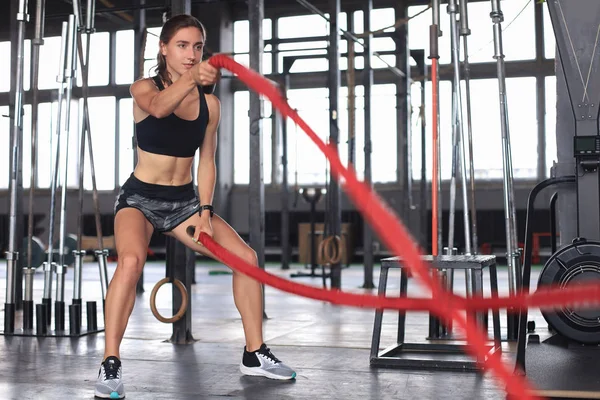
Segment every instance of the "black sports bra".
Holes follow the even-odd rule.
[[[172,113],[163,118],[159,118],[149,115],[144,119],[136,124],[136,134],[138,146],[143,150],[151,153],[179,157],[194,157],[196,151],[202,144],[209,118],[209,112],[204,92],[201,86],[198,86],[200,105],[200,109],[198,117],[194,120],[186,120],[179,117]],[[155,76],[152,78],[159,90],[164,90],[164,86],[159,76]]]

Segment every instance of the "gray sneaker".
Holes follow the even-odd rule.
[[[245,347],[242,361],[240,364],[240,370],[244,375],[259,376],[264,376],[271,379],[286,380],[294,379],[296,377],[296,373],[291,368],[284,364],[272,354],[269,348],[263,343],[259,349],[253,352],[248,352]]]
[[[121,361],[116,357],[110,356],[102,363],[100,368],[99,373],[95,387],[95,396],[99,398],[110,399],[121,399],[125,398],[125,393],[124,386],[121,380],[122,372]]]

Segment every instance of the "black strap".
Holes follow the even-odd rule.
[[[152,77],[152,78],[155,84],[160,91],[164,90],[165,88],[161,79],[159,75],[156,75]]]

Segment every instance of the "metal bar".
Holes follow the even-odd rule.
[[[28,302],[33,302],[33,280],[36,268],[32,268],[32,246],[34,231],[34,195],[36,186],[37,168],[38,107],[39,103],[39,92],[38,87],[39,71],[40,49],[43,43],[45,0],[36,0],[36,6],[35,29],[34,38],[32,41],[31,80],[32,102],[31,143],[31,171],[29,195],[28,229],[27,242],[27,262],[23,271],[25,276],[24,289],[24,300]]]
[[[263,167],[263,131],[262,126],[263,108],[262,101],[259,95],[251,91],[249,100],[250,108],[249,112],[250,150],[249,204],[250,245],[257,254],[259,267],[264,269],[265,245],[265,213]],[[263,41],[262,24],[264,16],[264,0],[249,0],[248,5],[250,38],[249,42],[250,56],[250,68],[262,74]],[[264,295],[263,289],[263,313],[265,308]]]
[[[372,107],[371,107],[373,79],[373,71],[371,68],[371,47],[372,35],[366,35],[364,39],[365,48],[364,67],[362,74],[362,80],[364,91],[364,182],[372,187],[372,172],[371,155],[372,151],[371,136],[371,125]],[[363,251],[364,277],[363,288],[374,288],[373,273],[374,256],[373,253],[373,233],[369,224],[363,218]],[[365,32],[370,32],[370,17],[373,5],[373,0],[366,0],[363,10],[363,23]]]
[[[430,58],[432,61],[431,71],[432,81],[432,148],[433,152],[432,161],[432,255],[436,256],[440,254],[440,250],[442,246],[442,214],[441,181],[441,154],[440,137],[439,88],[439,51],[438,53],[440,31],[439,26],[439,22],[440,0],[432,0],[432,24],[430,27]]]
[[[471,33],[468,22],[468,0],[459,0],[460,12],[460,30],[459,32],[462,37],[464,53],[463,56],[463,74],[465,85],[466,118],[469,162],[469,202],[471,225],[471,238],[472,254],[478,254],[478,249],[477,215],[475,197],[475,183],[474,162],[473,143],[471,101],[470,72],[470,67],[468,45],[468,37]]]
[[[146,31],[146,25],[145,10],[142,8],[134,12],[134,81],[143,76],[143,70],[145,45],[147,32]],[[132,144],[133,160],[132,171],[137,164],[137,146],[136,135],[134,134],[131,138]],[[144,293],[144,276],[143,269],[136,285],[136,294],[140,294]],[[134,0],[141,6],[145,5],[145,0]],[[135,129],[135,125],[131,128]]]
[[[11,334],[14,330],[14,315],[16,298],[15,294],[18,254],[17,232],[18,196],[19,175],[21,160],[20,160],[23,124],[23,93],[24,55],[25,25],[29,18],[27,14],[27,0],[20,0],[16,17],[17,25],[17,56],[15,76],[15,85],[14,122],[11,133],[12,151],[11,155],[10,188],[9,229],[9,245],[6,253],[7,269],[5,307],[5,331]]]
[[[330,10],[330,38],[328,55],[329,63],[328,80],[329,102],[329,145],[338,150],[339,139],[338,112],[339,91],[341,83],[341,75],[339,65],[339,17],[341,5],[339,0],[329,0]],[[328,221],[329,235],[333,236],[337,235],[341,237],[341,196],[340,187],[334,174],[330,171],[329,174],[329,187],[327,191],[327,198],[329,206]],[[341,289],[341,266],[339,262],[330,266],[330,278],[331,288]]]
[[[402,218],[408,221],[411,221],[410,215],[412,203],[412,197],[411,146],[411,105],[409,100],[410,86],[410,79],[407,77],[402,77],[396,80],[396,112],[397,134],[397,180],[400,184],[402,194],[400,210]],[[408,28],[405,24],[396,28],[394,38],[396,46],[396,64],[406,67],[409,71],[410,60],[408,46]],[[407,11],[407,2],[404,0],[395,7],[396,18],[405,18]]]
[[[503,47],[502,44],[502,29],[501,24],[504,18],[500,6],[500,0],[491,0],[492,11],[490,14],[493,24],[494,44],[494,57],[497,63],[497,70],[499,90],[500,119],[501,123],[503,163],[503,179],[504,199],[506,242],[509,278],[509,289],[511,296],[515,293],[517,288],[516,281],[519,268],[519,259],[516,229],[516,213],[514,199],[512,164],[507,102],[506,91]]]
[[[47,313],[45,318],[49,325],[51,318],[51,305],[52,293],[53,273],[56,272],[56,264],[53,260],[54,256],[54,231],[56,208],[56,191],[60,164],[61,146],[61,129],[62,111],[63,95],[65,88],[65,73],[67,46],[67,37],[68,23],[63,21],[62,26],[59,68],[57,79],[59,85],[56,130],[55,160],[51,177],[49,221],[48,248],[48,256],[47,260],[44,264],[44,285],[42,302],[43,306]]]
[[[536,62],[540,67],[536,69],[536,101],[537,121],[538,133],[537,131],[538,146],[537,179],[541,180],[546,178],[546,172],[547,168],[546,161],[546,153],[547,149],[546,142],[546,93],[545,78],[542,73],[538,72],[541,68],[544,61],[544,29],[552,29],[551,25],[544,27],[544,4],[537,1],[534,7],[536,60]]]
[[[64,129],[62,133],[64,137],[64,147],[65,153],[62,159],[61,186],[61,211],[59,229],[59,247],[58,252],[59,256],[59,260],[56,271],[57,272],[56,303],[64,303],[64,284],[67,267],[65,263],[66,210],[66,197],[68,177],[68,154],[69,136],[71,128],[70,123],[72,89],[75,78],[75,73],[77,65],[76,60],[76,42],[77,28],[75,16],[71,15],[69,18],[68,25],[66,52],[65,77],[66,82],[65,111],[65,117]],[[56,320],[58,326],[58,316]]]
[[[289,204],[288,163],[288,138],[287,121],[278,113],[276,114],[279,119],[279,125],[281,129],[281,134],[282,154],[281,158],[282,168],[281,205],[282,206],[281,213],[282,218],[281,223],[281,235],[282,257],[282,269],[289,269],[291,251],[290,247]],[[282,86],[283,90],[283,95],[287,100],[287,95],[289,88],[289,76],[287,73],[284,77],[284,82]]]
[[[459,158],[460,165],[456,166],[460,168],[461,175],[463,207],[463,214],[465,249],[465,255],[471,255],[471,242],[470,225],[469,208],[467,190],[467,171],[466,164],[467,144],[465,138],[462,110],[462,99],[460,83],[460,59],[459,40],[457,18],[458,9],[456,0],[448,0],[448,13],[450,17],[451,43],[454,68],[454,78],[453,82],[454,86],[453,107],[454,118],[453,119],[453,135],[456,135],[455,143],[461,143],[455,153]],[[454,222],[451,219],[450,223]]]
[[[348,134],[347,144],[348,142],[348,168],[354,170],[355,159],[356,125],[355,127],[356,118],[355,114],[356,110],[355,104],[356,100],[355,90],[356,86],[355,79],[355,59],[354,42],[350,41],[347,41],[348,50],[346,78],[347,92]],[[354,22],[353,13],[347,13],[347,25],[350,31],[354,31]]]

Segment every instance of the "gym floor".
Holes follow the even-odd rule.
[[[156,320],[150,311],[149,300],[152,287],[165,273],[164,263],[150,261],[145,268],[145,294],[139,295],[122,344],[123,375],[128,399],[217,399],[221,398],[266,399],[504,399],[506,395],[501,385],[488,373],[429,371],[371,368],[369,358],[374,316],[374,310],[344,307],[297,297],[268,287],[265,291],[267,319],[264,324],[265,341],[276,356],[295,369],[299,375],[292,381],[274,381],[263,378],[242,376],[238,368],[244,343],[241,321],[234,305],[231,290],[231,275],[214,273],[228,270],[224,266],[199,259],[196,268],[196,285],[192,288],[193,336],[197,341],[186,346],[168,343],[173,328]],[[94,384],[103,352],[104,333],[76,338],[0,336],[0,399],[92,399]],[[83,301],[101,300],[97,263],[85,263],[83,277]],[[408,313],[407,318],[407,341],[425,342],[429,318],[426,313]],[[342,280],[343,290],[361,293],[377,291],[359,289],[363,282],[363,269],[357,265],[343,270]],[[384,314],[381,349],[395,344],[397,315],[391,311]],[[171,285],[164,285],[157,295],[157,307],[164,316],[171,315]],[[387,295],[396,296],[399,290],[399,271],[391,271]],[[507,294],[508,278],[506,268],[499,267],[499,286],[502,294]],[[515,345],[503,341],[504,358],[512,367]],[[42,295],[43,273],[36,274],[34,297],[38,302]],[[71,304],[72,268],[67,274],[65,300]],[[278,265],[267,265],[268,271],[286,277],[291,271],[282,271]],[[412,279],[409,285],[409,296],[424,295]],[[317,286],[321,284],[320,278],[296,278],[297,281]],[[5,263],[0,261],[0,286],[5,287]],[[464,287],[463,275],[457,272],[455,287],[459,290]],[[537,311],[532,318],[540,327],[546,323]],[[502,333],[505,338],[506,316],[501,313]],[[109,263],[109,277],[114,272],[115,264]],[[374,280],[377,285],[379,269],[376,264]],[[5,302],[3,290],[0,295],[0,308]],[[304,269],[299,265],[293,265],[292,269]],[[531,283],[536,282],[536,270]],[[21,326],[18,318],[14,326]]]

